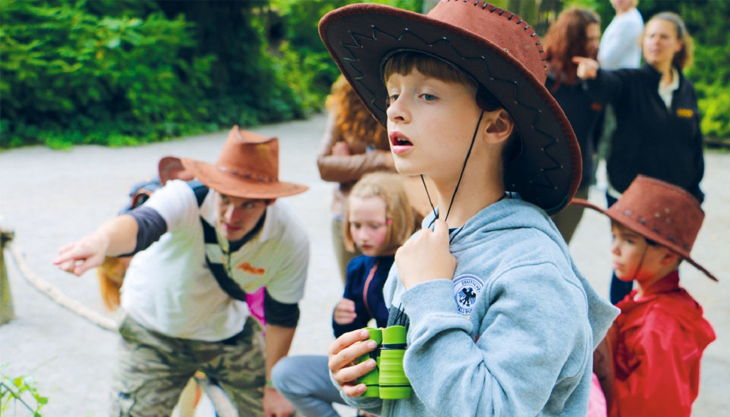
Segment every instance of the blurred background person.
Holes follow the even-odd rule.
[[[600,40],[600,48],[598,52],[598,59],[603,69],[611,70],[622,68],[638,68],[641,60],[641,48],[639,42],[643,26],[643,17],[637,8],[638,0],[610,0],[611,4],[617,13],[607,27]]]
[[[598,61],[603,69],[610,70],[625,68],[639,68],[641,61],[640,37],[644,26],[642,15],[637,8],[638,0],[611,0],[610,2],[616,13],[602,35],[598,52]],[[604,159],[610,151],[610,139],[616,128],[615,114],[611,105],[607,104],[599,121],[600,138],[598,151],[599,159]]]
[[[596,59],[600,35],[600,17],[590,9],[573,7],[562,12],[550,27],[544,41],[549,69],[546,86],[556,99],[566,114],[575,132],[581,149],[583,168],[582,180],[575,197],[587,199],[590,186],[594,181],[596,145],[596,126],[604,106],[588,94],[577,75],[577,64],[572,61],[573,56],[584,56]],[[583,215],[583,207],[575,205],[569,205],[552,217],[564,239],[569,242]]]

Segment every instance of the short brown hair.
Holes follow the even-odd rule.
[[[503,107],[499,101],[485,88],[464,72],[452,65],[442,60],[423,53],[404,51],[390,56],[386,61],[383,67],[384,83],[394,74],[407,75],[415,69],[428,77],[432,77],[445,82],[452,82],[461,84],[473,89],[476,93],[476,100],[479,107],[486,111],[494,111]]]
[[[424,53],[409,51],[395,53],[387,58],[383,66],[383,80],[385,84],[392,74],[408,75],[415,69],[427,76],[446,82],[459,83],[475,90],[476,94],[475,99],[478,106],[483,110],[489,112],[501,109],[507,111],[498,99],[482,85],[452,64]],[[515,124],[512,135],[505,142],[502,153],[503,173],[507,168],[509,162],[517,158],[522,150],[522,140]]]
[[[355,249],[353,239],[350,230],[350,202],[352,197],[365,198],[377,197],[382,199],[385,204],[387,227],[386,241],[384,253],[392,253],[406,241],[414,231],[416,226],[420,221],[420,217],[415,212],[411,205],[403,183],[403,179],[400,175],[389,173],[377,172],[365,175],[356,183],[349,194],[346,206],[343,230],[345,246],[351,251]]]

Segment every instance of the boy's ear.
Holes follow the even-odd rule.
[[[674,263],[678,263],[681,259],[681,257],[677,254],[672,251],[668,248],[664,247],[661,248],[665,251],[661,259],[661,263],[664,265],[669,265]]]
[[[486,139],[488,143],[496,144],[507,140],[511,135],[514,129],[514,122],[508,113],[504,109],[500,109],[485,114],[486,124]]]

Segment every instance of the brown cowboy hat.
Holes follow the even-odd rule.
[[[258,199],[270,199],[298,194],[306,191],[308,187],[300,184],[278,181],[278,138],[266,137],[252,132],[239,130],[238,126],[234,126],[229,133],[218,160],[215,164],[211,164],[193,159],[181,158],[182,167],[205,185],[223,194],[234,197]]]
[[[320,36],[339,67],[372,113],[382,124],[386,124],[386,91],[383,78],[383,65],[390,55],[405,51],[422,53],[447,62],[468,74],[493,94],[511,115],[521,142],[522,152],[506,167],[504,180],[507,191],[517,191],[524,200],[534,203],[550,213],[556,213],[569,202],[579,185],[582,166],[579,146],[570,123],[551,93],[544,86],[547,68],[541,44],[536,34],[526,22],[512,13],[480,1],[453,0],[441,2],[426,15],[375,4],[359,4],[342,7],[324,15],[319,24]]]
[[[161,184],[165,185],[167,181],[175,179],[186,181],[192,180],[195,176],[191,172],[185,169],[180,158],[172,156],[164,156],[158,163],[158,176]]]
[[[704,214],[697,199],[682,188],[651,177],[638,175],[614,205],[607,209],[601,208],[583,199],[573,199],[571,203],[593,209],[600,212],[638,234],[668,248],[689,262],[713,280],[718,281],[716,277],[690,257],[690,252],[704,219]]]

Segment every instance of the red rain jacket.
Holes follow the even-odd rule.
[[[622,311],[610,329],[608,340],[613,353],[615,378],[613,388],[613,397],[609,417],[688,417],[691,413],[691,406],[698,394],[701,356],[706,346],[716,338],[713,328],[704,318],[701,306],[683,289],[679,287],[679,277],[677,270],[660,280],[648,289],[639,301],[634,301],[635,289],[617,305]]]

